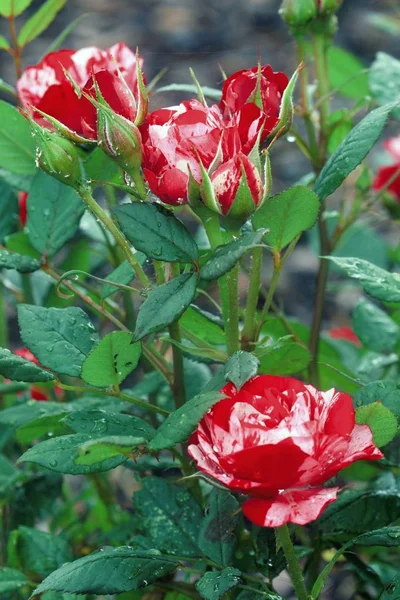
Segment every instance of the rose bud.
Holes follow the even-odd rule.
[[[318,518],[326,506],[335,500],[339,487],[321,487],[342,469],[357,460],[378,460],[384,456],[373,442],[369,425],[356,425],[352,397],[333,389],[322,392],[293,378],[263,375],[252,378],[239,390],[231,383],[220,390],[226,397],[213,406],[204,416],[189,441],[188,451],[200,469],[231,490],[248,496],[242,507],[246,517],[258,526],[277,527],[289,522],[304,525]]]
[[[268,65],[263,66],[259,65],[247,70],[238,71],[226,79],[223,86],[222,95],[220,106],[226,118],[240,111],[249,103],[256,104],[264,117],[263,132],[262,138],[267,137],[277,124],[279,119],[282,95],[288,84],[288,78],[284,73],[278,72],[273,72],[272,67]]]
[[[337,12],[341,6],[343,2],[343,0],[318,0],[318,8],[319,14],[324,15],[331,15]]]
[[[21,227],[23,227],[26,225],[27,217],[27,203],[28,193],[26,192],[19,192],[18,195],[19,212],[19,216]]]
[[[37,165],[45,172],[65,184],[77,189],[84,185],[85,180],[82,163],[77,150],[73,143],[58,134],[51,133],[43,129],[31,121],[37,146],[36,151],[36,157]]]
[[[338,327],[327,330],[329,336],[333,339],[344,340],[353,344],[360,347],[361,343],[358,337],[350,327]]]
[[[320,0],[283,0],[279,13],[284,22],[288,25],[290,29],[298,31],[305,27],[308,23],[317,17],[318,1]]]
[[[142,141],[140,132],[134,123],[117,114],[112,112],[109,108],[102,106],[98,106],[97,111],[97,130],[98,144],[104,153],[117,162],[121,168],[129,174],[136,171],[140,168],[142,160]]]
[[[17,84],[17,90],[22,105],[34,120],[42,126],[51,129],[55,128],[64,135],[77,142],[95,141],[97,132],[96,109],[87,98],[88,95],[95,98],[94,77],[103,97],[114,112],[130,120],[135,120],[137,107],[135,97],[142,95],[142,82],[138,82],[138,72],[144,60],[138,57],[139,65],[135,54],[125,44],[119,43],[104,51],[94,47],[77,50],[63,50],[47,54],[39,64],[26,68]],[[139,97],[141,120],[147,109]]]

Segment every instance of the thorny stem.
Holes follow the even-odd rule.
[[[300,91],[300,107],[302,116],[304,120],[309,142],[309,149],[313,165],[318,159],[318,146],[311,111],[309,104],[308,93],[308,70],[306,66],[299,72]],[[305,39],[303,35],[297,35],[296,39],[298,58],[298,62],[306,65],[306,60]]]
[[[90,188],[84,187],[78,191],[81,197],[96,219],[100,221],[103,225],[113,236],[116,242],[121,248],[124,253],[126,259],[130,264],[134,270],[136,275],[144,287],[150,287],[150,281],[142,269],[136,256],[132,252],[128,242],[122,233],[112,220],[100,206],[93,197]]]
[[[308,600],[308,594],[305,585],[302,572],[296,556],[293,544],[290,537],[288,526],[286,524],[275,529],[277,541],[283,550],[287,563],[287,570],[291,578],[296,594],[298,600]]]

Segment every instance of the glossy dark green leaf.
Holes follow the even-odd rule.
[[[6,236],[15,231],[17,224],[18,205],[17,196],[9,184],[0,177],[0,243],[2,244]]]
[[[195,585],[196,589],[202,598],[206,600],[218,600],[224,596],[227,592],[237,586],[241,580],[241,571],[232,567],[228,567],[220,571],[206,572]]]
[[[22,273],[30,273],[36,271],[40,269],[42,265],[41,261],[34,258],[5,250],[0,250],[0,269],[4,268],[7,269],[14,269]]]
[[[380,268],[364,260],[356,258],[346,257],[341,258],[337,257],[326,257],[345,270],[348,276],[354,279],[359,280],[365,292],[371,296],[383,302],[394,303],[400,303],[400,275],[395,273],[391,273]]]
[[[127,332],[119,331],[115,331],[105,336],[99,343],[95,345],[86,358],[82,366],[82,379],[89,384],[100,388],[115,385],[119,385],[136,367],[139,361],[141,353],[141,344],[138,342],[132,343],[132,334]]]
[[[289,375],[298,373],[307,367],[311,359],[310,353],[305,346],[294,341],[289,335],[267,344],[258,346],[255,353],[260,362],[259,374],[282,375]]]
[[[32,362],[14,354],[6,348],[0,348],[0,375],[14,381],[37,382],[46,382],[55,379],[54,375],[48,371],[43,369]]]
[[[376,305],[366,300],[362,299],[357,306],[353,314],[353,328],[355,333],[365,346],[377,352],[387,352],[394,351],[397,345],[400,335],[400,328],[392,318]]]
[[[141,202],[136,202],[116,207],[114,211],[123,232],[130,242],[139,250],[151,258],[163,261],[188,263],[198,260],[198,250],[197,245],[193,238],[182,222],[177,219],[172,212],[155,203]]]
[[[103,287],[101,291],[101,297],[103,300],[109,297],[120,290],[117,286],[113,285],[111,282],[124,285],[129,285],[134,278],[135,274],[133,269],[131,265],[125,260],[124,262],[108,275],[105,279],[110,281],[110,283],[104,283]],[[140,253],[136,253],[136,257],[137,257],[141,265],[145,262],[146,258],[145,254]]]
[[[225,380],[233,383],[237,389],[241,388],[247,380],[256,375],[260,362],[258,358],[255,355],[248,352],[239,351],[231,356],[225,367]]]
[[[314,187],[314,191],[321,200],[332,194],[343,182],[347,177],[362,161],[365,158],[380,136],[386,123],[390,113],[398,103],[390,103],[378,108],[371,112],[352,130],[339,147],[330,157],[320,173]]]
[[[265,229],[254,233],[249,232],[242,235],[237,239],[225,245],[218,247],[213,254],[200,269],[200,277],[205,280],[214,280],[219,278],[231,270],[242,256],[250,249],[256,245],[261,243]]]
[[[31,133],[31,128],[28,122],[16,108],[4,101],[0,101],[0,167],[13,173],[22,174],[33,174],[36,168],[35,163],[35,153],[36,145]]]
[[[380,402],[400,419],[400,386],[394,381],[374,381],[362,387],[354,394],[353,398],[356,408],[368,405],[375,402]]]
[[[23,47],[30,42],[39,36],[42,32],[46,30],[66,3],[68,0],[46,0],[39,8],[24,24],[21,28],[18,35],[18,44]]]
[[[207,504],[204,518],[201,525],[198,544],[201,551],[210,559],[220,565],[225,567],[230,565],[237,541],[234,531],[238,520],[239,503],[233,495],[228,492],[217,488],[213,488],[207,500]]]
[[[143,479],[143,487],[135,493],[133,499],[135,510],[139,511],[143,528],[155,547],[164,552],[181,556],[200,556],[200,551],[197,544],[200,523],[202,519],[202,513],[199,505],[184,487],[168,483],[165,479],[150,476]]]
[[[27,577],[21,572],[16,569],[5,567],[0,568],[0,593],[5,594],[9,592],[15,591],[24,586],[28,583]]]
[[[72,560],[72,552],[66,539],[60,534],[56,535],[38,530],[30,527],[20,526],[18,530],[17,547],[18,545],[18,555],[24,571],[33,572],[43,578],[66,562]]]
[[[400,94],[400,61],[387,53],[382,52],[378,52],[375,59],[370,68],[369,73],[369,83],[371,95],[382,105],[397,100]],[[398,108],[392,111],[392,116],[398,119],[400,118],[400,109]]]
[[[320,203],[316,194],[304,186],[299,185],[288,189],[281,193],[271,198],[257,211],[253,217],[253,224],[257,229],[264,228],[268,230],[263,240],[276,252],[280,252],[285,247],[300,234],[304,231],[311,228],[316,222],[320,208]]]
[[[186,440],[195,429],[198,423],[206,412],[217,402],[225,396],[215,392],[209,392],[194,397],[168,416],[161,426],[158,429],[155,436],[147,447],[153,451],[158,451],[162,449],[169,448],[182,441]]]
[[[360,425],[367,425],[370,427],[375,445],[380,448],[391,442],[395,437],[398,432],[398,425],[396,417],[391,411],[379,402],[375,402],[358,408],[356,412],[356,423]]]
[[[116,548],[106,548],[70,563],[64,565],[44,580],[35,591],[33,597],[49,590],[77,594],[87,593],[99,595],[118,594],[124,592],[141,588],[170,573],[176,569],[178,562],[166,557],[155,551],[136,551],[128,546]]]
[[[71,412],[63,418],[63,422],[71,429],[77,433],[93,435],[131,435],[141,439],[149,440],[153,437],[155,432],[154,428],[145,421],[139,417],[132,415],[116,413],[99,409],[91,409]]]
[[[400,596],[400,573],[395,576],[392,580],[385,588],[382,594],[380,595],[378,600],[397,600]]]
[[[61,249],[64,244],[74,236],[78,229],[80,220],[85,208],[83,202],[74,189],[51,177],[42,171],[38,171],[33,181],[29,194],[27,225],[28,237],[33,247],[42,254],[51,257]]]
[[[46,308],[24,304],[18,306],[18,316],[21,336],[25,344],[37,358],[42,365],[58,373],[79,377],[82,365],[98,337],[92,324],[84,311],[79,308],[73,307],[64,309]]]
[[[139,310],[134,337],[135,340],[139,340],[150,334],[161,330],[177,320],[186,310],[195,298],[198,279],[197,274],[191,273],[187,273],[174,278],[169,282],[150,291],[147,298]]]
[[[189,330],[199,338],[211,344],[224,346],[226,342],[224,329],[220,319],[212,314],[204,311],[195,305],[191,305],[180,319],[180,325]]]

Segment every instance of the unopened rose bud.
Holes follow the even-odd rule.
[[[299,30],[306,26],[311,21],[317,17],[317,4],[318,0],[283,0],[279,13],[284,22],[293,30]]]
[[[45,172],[63,183],[76,189],[80,188],[84,183],[85,179],[82,164],[77,149],[73,143],[57,134],[51,133],[43,129],[31,121],[37,146],[36,153],[37,166]]]
[[[343,0],[317,0],[318,2],[318,11],[320,15],[330,15],[334,14],[338,11],[341,6],[343,2]]]
[[[139,169],[142,161],[142,141],[140,132],[136,125],[118,114],[111,112],[108,108],[99,106],[97,113],[97,126],[98,144],[104,153],[117,162],[120,167],[129,174]]]

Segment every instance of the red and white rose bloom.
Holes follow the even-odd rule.
[[[400,136],[398,137],[392,138],[384,142],[384,147],[387,151],[394,159],[394,163],[391,165],[381,167],[377,172],[373,182],[373,189],[378,191],[387,186],[387,189],[398,203],[400,200]]]
[[[243,511],[248,519],[259,526],[278,527],[288,522],[304,525],[318,518],[326,506],[336,499],[339,488],[322,486],[342,469],[357,460],[378,460],[384,456],[374,444],[369,426],[355,424],[355,413],[351,397],[334,389],[322,392],[293,378],[263,375],[252,378],[238,390],[231,382],[220,391],[227,397],[213,406],[201,420],[196,431],[190,438],[188,450],[199,469],[234,491],[250,496],[243,504]]]
[[[17,90],[22,105],[36,122],[45,127],[49,127],[49,123],[35,108],[57,120],[74,134],[90,140],[95,140],[97,135],[96,125],[97,121],[96,108],[84,94],[96,98],[95,82],[101,94],[112,110],[129,120],[134,120],[136,115],[136,100],[138,88],[136,54],[121,42],[106,50],[93,47],[77,50],[63,50],[47,54],[41,62],[26,69],[17,83]],[[79,97],[74,87],[75,83],[83,93]],[[72,78],[73,82],[69,79],[66,73]],[[143,59],[139,59],[142,67]]]

